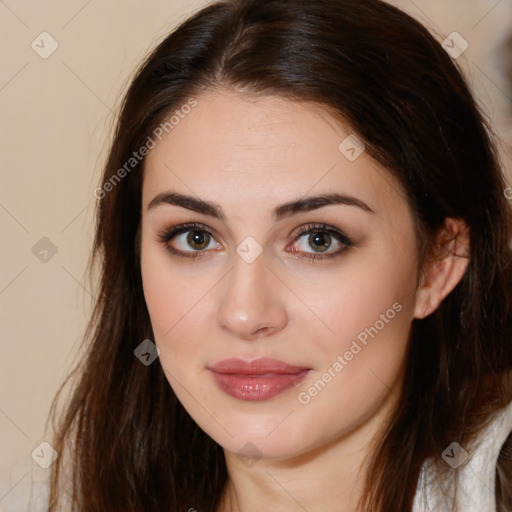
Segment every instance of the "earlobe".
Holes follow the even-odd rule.
[[[449,293],[453,290],[463,277],[469,264],[470,246],[470,230],[463,219],[447,218],[444,225],[439,232],[429,257],[425,262],[419,287],[416,294],[416,302],[414,314],[414,318],[424,318],[434,312]]]

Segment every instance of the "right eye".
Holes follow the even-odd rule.
[[[196,223],[189,223],[170,227],[157,235],[159,239],[171,253],[185,257],[189,257],[193,258],[199,256],[208,249],[221,248],[220,244],[213,239],[213,234],[203,225]]]

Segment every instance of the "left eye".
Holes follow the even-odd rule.
[[[326,232],[317,231],[319,232],[308,234],[305,241],[308,246],[319,250],[319,252],[324,252],[331,248],[333,236]],[[301,251],[309,252],[305,250],[305,244],[303,243]],[[305,238],[306,235],[302,235],[298,238]]]
[[[334,257],[341,253],[344,249],[352,244],[351,240],[341,232],[325,225],[309,225],[302,229],[297,235],[295,239],[295,244],[299,248],[292,248],[289,252],[306,253],[307,257],[311,259],[319,259],[327,257]],[[328,250],[332,248],[333,243],[339,248],[333,252]],[[310,248],[314,248],[312,252],[309,251]],[[300,243],[296,242],[302,240]]]

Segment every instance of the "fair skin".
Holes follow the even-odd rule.
[[[461,221],[447,222],[447,237],[453,241],[417,283],[418,256],[411,214],[399,184],[365,152],[351,162],[337,147],[352,132],[320,107],[275,97],[243,98],[233,91],[216,90],[197,96],[198,105],[155,146],[146,159],[143,182],[141,260],[144,291],[162,367],[175,394],[198,425],[223,448],[230,479],[219,511],[355,511],[362,489],[366,457],[372,453],[371,442],[386,423],[398,397],[403,375],[407,343],[412,320],[429,315],[462,278],[468,261],[456,255],[467,247],[468,235]],[[231,356],[248,360],[266,356],[311,369],[303,382],[265,401],[247,401],[229,396],[217,386],[208,367]],[[274,208],[300,198],[336,192],[357,199],[361,205],[333,204],[273,219]],[[223,210],[223,219],[164,202],[148,207],[155,196],[174,192],[217,204]],[[316,231],[329,248],[322,253],[309,234],[298,236],[299,227],[321,223],[343,233],[353,244],[345,245],[320,227]],[[158,235],[171,227],[190,222],[201,223],[213,236],[196,227],[163,242]],[[263,251],[250,263],[235,250],[248,237],[252,237]],[[349,356],[354,343],[373,325],[372,336]],[[306,257],[311,254],[333,254],[340,251],[336,257],[315,262]],[[170,253],[169,247],[184,254],[201,253],[196,259]],[[326,385],[315,393],[314,384],[323,378]],[[343,361],[342,371],[333,367],[339,355]]]

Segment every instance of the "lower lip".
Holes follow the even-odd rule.
[[[253,376],[237,374],[227,374],[212,372],[218,387],[227,394],[237,399],[248,401],[263,401],[271,398],[300,383],[306,376],[310,370],[304,370],[297,373],[289,374],[270,374],[263,376]]]

